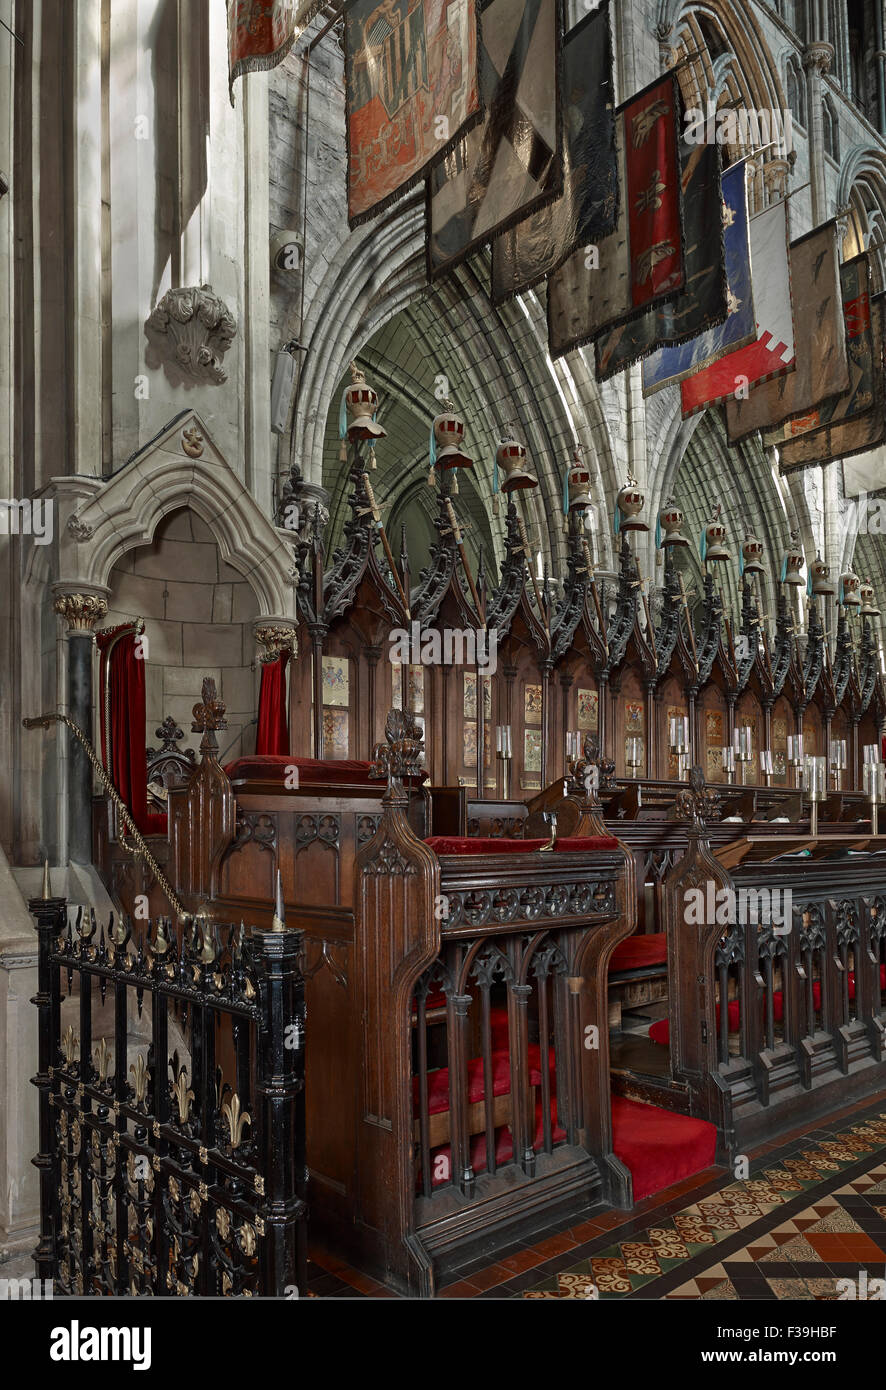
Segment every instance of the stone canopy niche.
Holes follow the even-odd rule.
[[[146,746],[156,745],[155,729],[170,715],[186,734],[178,747],[198,749],[199,736],[190,732],[193,704],[199,700],[203,677],[214,676],[220,700],[226,704],[228,725],[219,747],[226,762],[254,750],[260,672],[255,656],[253,625],[260,612],[256,596],[241,573],[224,562],[210,528],[196,513],[184,507],[165,516],[157,526],[152,543],[128,551],[110,572],[107,627],[142,616],[149,647],[146,668]]]

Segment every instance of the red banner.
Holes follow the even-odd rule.
[[[250,71],[266,71],[276,66],[285,58],[300,30],[296,23],[296,0],[228,0],[228,14],[229,85],[232,105],[234,80]]]

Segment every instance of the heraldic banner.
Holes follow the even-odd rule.
[[[606,331],[679,294],[686,282],[683,249],[683,205],[680,172],[678,131],[680,104],[676,78],[670,74],[638,94],[616,111],[616,141],[620,196],[616,228],[595,247],[581,247],[548,279],[548,322],[550,354],[555,358],[584,345]]]
[[[488,0],[481,14],[480,85],[484,119],[428,174],[427,245],[429,275],[437,276],[464,260],[471,250],[514,225],[563,191],[560,108],[560,66],[562,37],[559,0]]]
[[[723,322],[727,315],[727,290],[721,193],[721,147],[716,144],[697,144],[682,142],[681,151],[684,208],[686,288],[681,294],[595,340],[596,373],[599,380],[605,380],[666,343],[677,343],[694,337],[713,325]]]
[[[726,400],[726,418],[729,443],[737,443],[758,429],[768,429],[818,405],[826,399],[849,388],[849,377],[839,273],[839,251],[837,225],[832,220],[791,244],[791,280],[796,289],[794,308],[796,361],[795,370],[756,387],[745,398]]]
[[[478,48],[476,0],[353,0],[345,12],[345,66],[349,225],[353,227],[376,215],[424,175],[482,116],[477,66]]]
[[[491,299],[496,305],[533,287],[562,264],[576,248],[596,241],[614,230],[618,193],[613,107],[612,52],[608,3],[584,18],[568,35],[563,47],[563,195],[492,242]]]
[[[301,31],[301,27],[308,13],[314,13],[319,6],[309,7],[303,6],[296,14],[296,0],[228,0],[227,12],[230,98],[234,105],[233,84],[236,79],[249,72],[270,70],[284,59]]]
[[[750,232],[751,258],[757,331],[755,340],[681,381],[681,411],[685,418],[734,394],[736,389],[752,387],[779,374],[794,370],[795,353],[786,201],[780,200],[752,219]]]
[[[849,364],[849,389],[825,401],[805,414],[784,422],[764,435],[764,445],[778,447],[780,470],[784,475],[800,468],[869,450],[883,442],[884,429],[882,341],[882,306],[880,297],[872,302],[870,292],[870,266],[867,254],[863,253],[840,266],[840,275],[846,345]]]
[[[643,393],[648,396],[708,365],[726,354],[755,340],[757,335],[752,286],[747,199],[747,160],[742,160],[723,173],[721,187],[724,234],[728,313],[725,320],[686,342],[662,348],[643,359]]]

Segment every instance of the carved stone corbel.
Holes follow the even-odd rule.
[[[237,325],[226,305],[213,291],[209,284],[169,289],[145,321],[144,330],[149,345],[144,361],[152,369],[163,368],[171,384],[188,386],[224,383],[228,377],[221,361],[232,344]]]

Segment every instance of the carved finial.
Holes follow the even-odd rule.
[[[715,814],[717,803],[716,792],[707,788],[703,769],[697,765],[692,765],[689,775],[689,785],[678,792],[675,805],[676,817],[681,820],[688,820],[694,829],[703,829],[705,820]]]
[[[598,741],[589,731],[585,736],[583,747],[583,756],[570,767],[569,779],[573,793],[586,796],[592,803],[597,802],[601,790],[611,790],[615,767],[614,761],[601,757]]]
[[[388,779],[388,794],[399,790],[399,782],[402,777],[420,775],[423,749],[423,734],[420,726],[411,712],[393,708],[387,715],[385,726],[386,743],[379,743],[374,746],[370,777],[375,780]]]
[[[365,383],[366,378],[365,373],[355,360],[351,360],[349,366],[352,384],[360,384]]]
[[[224,717],[226,708],[225,704],[217,699],[217,690],[214,678],[207,677],[203,680],[201,689],[202,697],[202,703],[195,704],[193,708],[193,715],[192,732],[203,732],[220,730],[227,727],[227,722]]]

